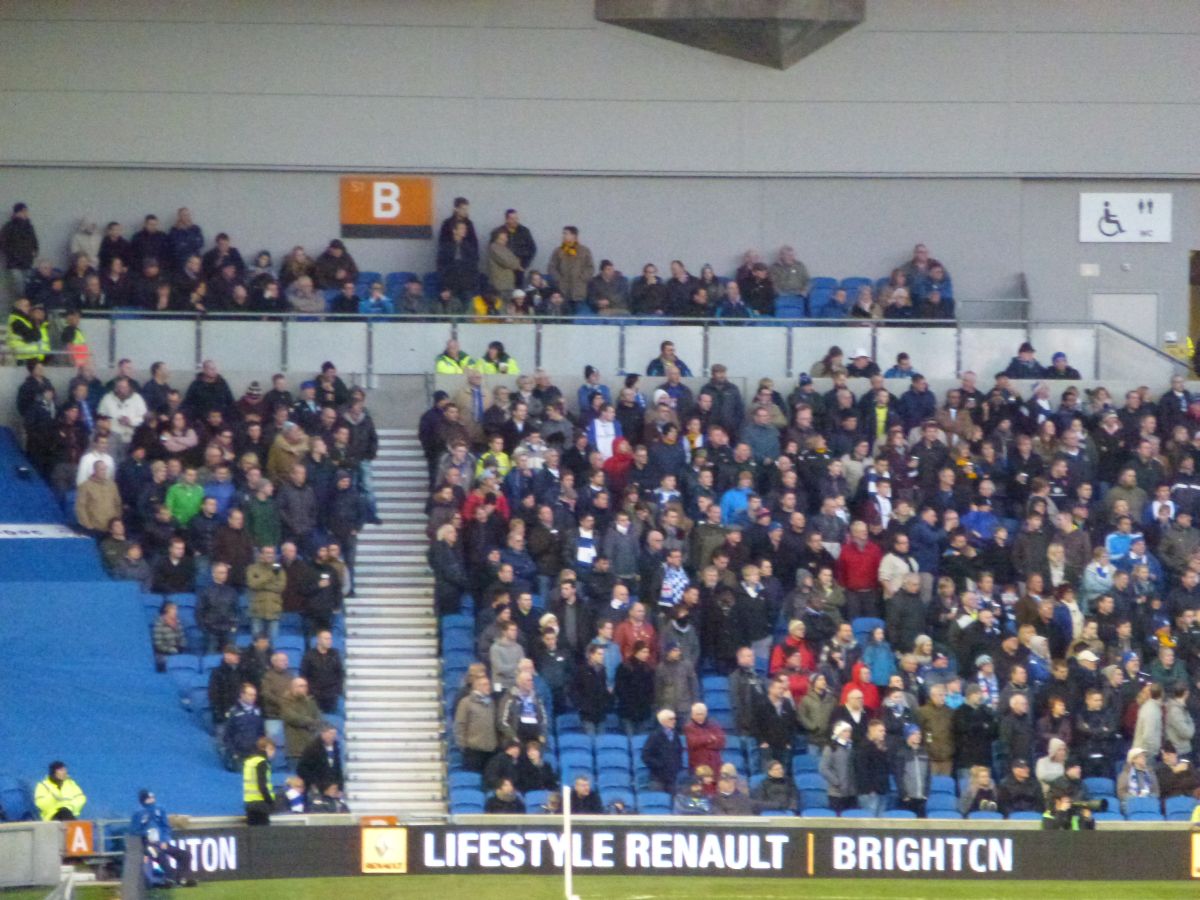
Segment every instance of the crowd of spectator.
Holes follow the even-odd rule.
[[[473,658],[454,700],[455,769],[478,773],[506,812],[523,805],[520,797],[573,774],[563,737],[584,733],[598,760],[614,744],[632,751],[629,789],[671,793],[675,812],[820,808],[882,812],[888,805],[924,816],[949,783],[954,813],[1047,813],[1048,822],[1092,791],[1131,815],[1178,797],[1200,797],[1194,762],[1195,722],[1200,713],[1200,533],[1194,525],[1200,499],[1200,401],[1177,376],[1162,394],[1132,389],[1118,406],[1102,388],[1085,393],[1070,383],[1052,399],[1049,380],[1077,375],[1060,354],[1045,368],[1026,344],[988,388],[969,371],[940,403],[908,357],[896,361],[912,381],[897,397],[867,352],[832,349],[811,371],[834,382],[823,394],[805,373],[786,397],[766,378],[745,398],[720,364],[695,394],[679,378],[686,367],[668,341],[647,367],[651,384],[631,375],[615,390],[589,365],[577,396],[567,397],[544,371],[486,393],[475,360],[453,341],[436,362],[439,373],[464,372],[461,389],[438,393],[418,426],[430,470],[429,554],[444,631]],[[1041,378],[1022,396],[1013,378]]]
[[[130,309],[195,315],[299,313],[357,315],[465,315],[513,320],[531,316],[558,318],[584,315],[743,319],[765,316],[851,318],[878,320],[953,320],[954,290],[948,270],[919,243],[910,259],[883,278],[812,279],[792,247],[784,245],[770,264],[755,250],[746,251],[733,278],[722,277],[706,263],[695,276],[680,259],[671,262],[665,278],[654,263],[646,262],[638,276],[629,280],[610,259],[596,259],[575,226],[566,226],[543,271],[532,268],[538,245],[514,208],[480,242],[467,199],[460,196],[438,232],[435,270],[427,274],[362,272],[342,240],[334,239],[315,257],[297,245],[277,261],[267,249],[245,257],[227,232],[216,233],[211,246],[188,208],[180,208],[168,229],[151,213],[129,239],[121,222],[111,221],[102,229],[89,219],[82,220],[70,240],[65,260],[42,251],[27,205],[18,203],[0,233],[0,246],[13,297],[24,301],[9,317],[10,349],[19,362],[54,351],[78,355],[84,342],[79,321],[68,318],[81,312]]]
[[[237,399],[213,361],[206,361],[185,390],[175,388],[166,362],[154,362],[144,383],[131,360],[124,359],[112,379],[102,384],[90,363],[81,365],[61,398],[38,361],[30,361],[16,399],[31,464],[49,482],[82,530],[96,539],[103,565],[112,578],[137,582],[145,594],[161,595],[161,609],[150,631],[158,671],[168,670],[173,657],[190,654],[221,654],[207,681],[216,749],[228,768],[236,769],[265,734],[273,737],[308,788],[317,788],[317,807],[340,800],[340,757],[336,777],[305,778],[305,754],[310,775],[327,756],[313,749],[332,728],[322,718],[338,713],[344,680],[344,666],[333,640],[345,597],[352,593],[356,536],[367,522],[374,521],[371,467],[379,442],[363,388],[346,386],[332,361],[294,394],[286,376],[275,374],[267,391],[257,380]],[[298,619],[305,649],[296,671],[276,645],[285,619]]]

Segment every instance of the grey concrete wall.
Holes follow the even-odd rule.
[[[1187,76],[1200,48],[1200,5],[1176,0],[1007,0],[873,0],[865,23],[783,73],[594,22],[591,0],[371,0],[334,4],[305,0],[258,0],[204,5],[94,0],[9,0],[0,7],[5,73],[0,99],[0,131],[0,159],[34,162],[461,170],[825,174],[1197,174],[1200,83]]]

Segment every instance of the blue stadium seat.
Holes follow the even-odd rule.
[[[957,791],[957,786],[953,777],[946,775],[932,775],[930,781],[930,791],[936,793],[943,793],[955,795]]]
[[[1124,818],[1120,813],[1112,810],[1109,811],[1093,813],[1093,818],[1098,822],[1123,822]]]
[[[825,317],[831,304],[832,288],[818,288],[810,291],[808,299],[808,314],[814,318],[820,318]]]
[[[957,799],[952,795],[944,793],[932,792],[927,801],[927,810],[932,811],[937,810],[941,811],[945,810],[958,812]]]
[[[764,773],[750,775],[748,783],[751,791],[755,790],[767,777]]]
[[[638,811],[642,813],[669,813],[671,809],[671,798],[667,793],[654,791],[642,791],[637,794],[636,802]]]
[[[478,787],[460,787],[456,788],[452,787],[450,791],[450,799],[452,803],[472,802],[476,802],[481,806],[483,805],[485,798],[484,792]]]
[[[933,820],[961,820],[962,816],[957,811],[949,810],[928,810],[926,818]]]
[[[865,286],[873,286],[873,279],[861,276],[853,276],[842,279],[840,283],[840,287],[845,290],[849,301],[853,303],[860,287]]]
[[[303,637],[299,635],[281,635],[277,639],[275,643],[274,649],[278,651],[296,650],[303,653],[307,648]]]
[[[452,801],[449,806],[449,812],[453,815],[465,815],[480,814],[484,812],[484,806],[482,802],[468,801]]]
[[[1129,797],[1125,802],[1124,811],[1128,819],[1136,814],[1151,813],[1157,815],[1161,815],[1161,808],[1159,799],[1156,797]]]
[[[425,297],[435,297],[442,292],[442,280],[437,272],[426,272],[421,278],[421,285],[425,290]]]
[[[563,775],[564,780],[573,780],[577,774],[586,774],[590,777],[594,776],[594,767],[591,754],[578,751],[560,751],[559,758],[561,763],[559,768]]]
[[[700,679],[702,690],[705,694],[712,690],[729,690],[728,677],[717,674],[704,674]]]
[[[175,603],[179,608],[186,607],[195,608],[197,604],[197,599],[195,593],[181,593],[179,594],[171,594],[166,596],[166,600]]]
[[[607,751],[620,751],[629,756],[630,744],[628,738],[622,734],[605,734],[597,737],[595,743],[595,747],[597,754]]]
[[[1158,822],[1165,821],[1163,816],[1160,812],[1141,811],[1132,813],[1126,815],[1127,821],[1149,821]]]
[[[1084,785],[1092,795],[1115,795],[1116,791],[1115,781],[1111,778],[1094,776],[1085,778],[1083,780]]]
[[[190,654],[185,654],[181,653],[166,657],[166,671],[169,673],[197,673],[201,672],[200,658]]]
[[[976,811],[968,814],[966,819],[973,820],[1001,820],[1005,818],[1001,813],[994,811]]]
[[[819,769],[819,758],[806,752],[793,756],[793,771],[797,774],[815,772]]]
[[[528,791],[524,796],[526,804],[527,811],[532,812],[537,810],[546,803],[550,792],[543,790]]]
[[[871,811],[863,809],[850,809],[842,812],[841,814],[841,818],[848,819],[862,819],[875,818]]]
[[[374,282],[383,280],[382,272],[374,271],[360,271],[356,279],[356,286],[363,286],[368,287]]]
[[[220,666],[223,660],[223,656],[219,653],[207,654],[201,658],[201,671],[206,673]]]
[[[836,813],[831,809],[827,807],[807,807],[802,810],[801,815],[802,818],[836,818]]]
[[[1024,820],[1033,821],[1042,819],[1043,815],[1033,811],[1024,811],[1022,812],[1015,812],[1009,815],[1009,821]]]
[[[630,772],[631,768],[631,759],[627,750],[604,750],[598,752],[596,756],[596,766],[598,771],[603,772],[607,770]]]
[[[635,795],[632,790],[625,788],[612,788],[601,793],[602,800],[606,806],[619,801],[625,806],[627,812],[631,813],[635,811]]]
[[[593,741],[591,736],[581,733],[573,733],[561,734],[561,728],[558,743],[560,752],[565,751],[578,751],[585,752],[590,755],[593,751]],[[567,715],[559,716],[560,727]]]
[[[1177,796],[1169,798],[1165,801],[1165,808],[1167,816],[1173,820],[1175,815],[1183,813],[1188,819],[1197,804],[1196,800],[1189,796]]]
[[[38,818],[33,801],[32,793],[27,785],[13,779],[0,788],[0,821],[14,822],[23,821],[32,821]]]
[[[758,814],[765,817],[794,817],[795,815],[794,811],[783,809],[764,809]]]
[[[829,802],[827,790],[806,789],[800,791],[802,802],[802,808],[812,808],[827,807]]]
[[[710,710],[709,717],[719,724],[725,730],[727,734],[735,733],[735,724],[732,710],[727,708],[715,708]]]
[[[794,776],[796,787],[800,790],[827,790],[827,784],[823,776],[817,772],[797,772]]]
[[[918,817],[913,811],[905,809],[892,809],[884,812],[882,818],[889,819],[914,819]]]
[[[797,295],[780,295],[775,299],[774,308],[774,316],[781,319],[802,318],[808,318],[808,306],[804,297]]]
[[[819,276],[811,278],[809,288],[809,296],[811,297],[814,291],[825,290],[831,291],[836,289],[840,286],[838,279],[830,277]]]
[[[579,716],[575,713],[565,713],[558,716],[556,720],[556,728],[560,738],[566,733],[582,733],[582,724]],[[588,742],[589,751],[591,746],[591,742],[589,737]]]
[[[405,291],[405,286],[409,279],[414,277],[419,279],[416,273],[404,271],[395,271],[387,274],[384,279],[385,291],[386,295],[394,299],[399,298]]]
[[[632,787],[632,777],[627,771],[623,772],[612,770],[601,771],[597,779],[597,786],[601,792],[602,796],[607,796],[606,792],[610,789],[630,790]]]
[[[630,744],[631,754],[635,759],[640,760],[641,752],[648,739],[648,735],[635,735],[630,738]]]
[[[472,789],[477,790],[481,789],[482,777],[480,773],[467,771],[459,771],[450,773],[448,783],[452,794],[461,789]]]

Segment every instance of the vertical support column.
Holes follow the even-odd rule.
[[[788,379],[794,378],[794,326],[787,326],[785,360],[785,371]]]
[[[535,323],[535,349],[534,366],[535,370],[542,366],[542,362],[543,326],[541,322]]]
[[[283,317],[281,324],[281,371],[286,374],[289,368],[288,353],[288,334],[289,318]]]
[[[110,324],[110,329],[107,344],[107,358],[105,368],[110,369],[115,366],[116,356],[116,344],[118,323],[119,319],[114,316],[109,318]]]
[[[962,351],[962,328],[960,324],[956,324],[955,329],[955,371],[956,377],[960,377],[963,370]]]
[[[194,320],[194,370],[198,372],[203,361],[202,336],[202,324],[203,320],[201,316],[197,315]]]
[[[617,370],[618,374],[625,375],[626,351],[626,343],[627,325],[621,324],[619,327],[619,342],[618,351]]]
[[[705,378],[709,377],[709,372],[711,363],[710,358],[710,329],[711,325],[709,322],[705,322],[702,327],[702,373]]]

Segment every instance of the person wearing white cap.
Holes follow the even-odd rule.
[[[872,360],[870,354],[867,349],[860,347],[854,350],[847,368],[848,377],[861,377],[868,378],[880,374],[880,369]]]
[[[1155,774],[1148,765],[1149,754],[1146,748],[1135,745],[1128,751],[1125,764],[1117,779],[1117,795],[1122,805],[1122,813],[1128,810],[1127,801],[1133,797],[1158,797],[1160,792],[1159,784]]]
[[[851,724],[844,720],[839,720],[832,725],[832,740],[824,749],[819,765],[819,771],[826,781],[830,808],[839,813],[845,810],[857,808],[857,793],[852,762],[851,745]]]

